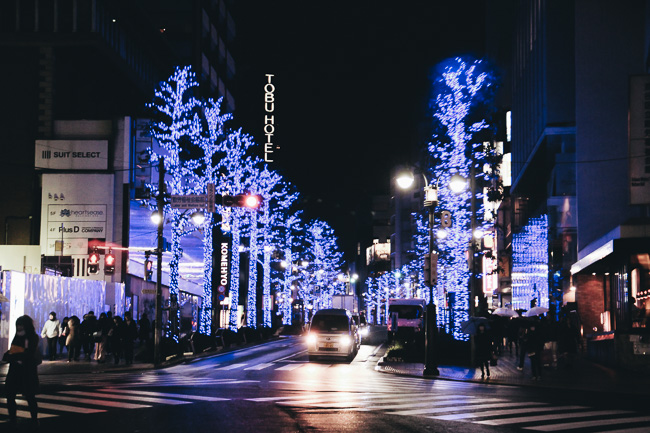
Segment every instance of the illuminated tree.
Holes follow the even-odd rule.
[[[473,185],[479,184],[478,179],[483,176],[482,163],[486,158],[482,144],[475,141],[474,134],[488,127],[487,123],[483,120],[472,121],[473,109],[484,100],[491,83],[491,78],[481,61],[468,61],[457,58],[446,64],[440,78],[435,83],[434,117],[438,123],[440,134],[434,135],[434,139],[428,148],[434,162],[430,175],[432,179],[438,179],[438,184],[442,186],[448,185],[451,176],[457,173],[470,180]],[[471,276],[466,256],[467,249],[472,239],[472,220],[475,228],[483,225],[483,193],[481,188],[472,188],[460,194],[455,194],[445,187],[439,187],[439,208],[449,210],[453,216],[453,226],[447,229],[447,238],[437,241],[440,254],[438,265],[437,304],[444,305],[445,292],[453,294],[453,301],[449,305],[454,311],[453,329],[449,329],[449,322],[442,323],[447,317],[443,314],[439,315],[439,325],[445,326],[455,339],[466,340],[470,337],[460,331],[460,324],[469,317],[470,303],[469,285]],[[475,205],[475,213],[473,216],[471,206],[472,194]]]
[[[151,163],[156,166],[160,156],[164,157],[166,174],[164,188],[166,193],[183,195],[195,192],[195,184],[187,181],[199,165],[198,161],[186,156],[183,151],[196,145],[200,139],[201,127],[199,115],[201,103],[192,95],[193,88],[199,86],[189,67],[176,69],[172,76],[166,81],[160,83],[160,87],[155,90],[154,101],[148,106],[154,110],[155,120],[152,127],[152,134],[162,149],[161,155],[154,149],[150,149]],[[178,267],[182,252],[180,241],[187,231],[195,230],[189,223],[189,213],[166,206],[163,211],[172,224],[170,272],[170,298],[177,301],[179,289],[178,280],[179,276]],[[178,327],[180,320],[180,312],[177,308],[171,318],[172,325],[167,333],[178,342]],[[160,185],[148,185],[154,194],[159,194]]]

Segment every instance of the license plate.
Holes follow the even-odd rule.
[[[333,348],[334,346],[334,344],[332,343],[324,343],[324,347],[327,348]]]

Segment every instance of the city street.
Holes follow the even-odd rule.
[[[616,431],[635,432],[650,431],[650,413],[644,399],[638,396],[512,386],[398,376],[375,371],[376,363],[385,350],[384,333],[376,331],[372,344],[364,344],[353,362],[307,361],[303,337],[288,337],[158,370],[47,375],[41,375],[40,414],[40,431],[61,432],[88,426],[98,432],[235,431],[266,432],[338,431],[363,432],[424,431],[569,431]],[[33,431],[26,408],[26,402],[22,401],[15,431]],[[6,402],[3,398],[0,409],[2,431],[12,431],[6,420]]]

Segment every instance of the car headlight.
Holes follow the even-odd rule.
[[[351,338],[348,336],[343,336],[340,338],[340,342],[341,346],[349,346],[351,343]]]
[[[307,344],[310,345],[316,345],[317,341],[317,337],[316,334],[311,333],[307,335]]]
[[[365,328],[362,328],[360,332],[360,335],[364,337],[369,335],[369,330],[366,326]]]

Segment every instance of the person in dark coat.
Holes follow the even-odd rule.
[[[143,313],[139,321],[139,339],[142,345],[146,347],[148,344],[150,337],[151,330],[151,326],[150,322],[146,313]]]
[[[540,380],[542,371],[541,362],[542,353],[544,346],[544,338],[536,323],[530,325],[528,330],[526,342],[526,352],[531,362],[532,376],[533,380]]]
[[[79,332],[80,322],[78,316],[71,316],[68,322],[68,331],[66,339],[66,345],[68,353],[68,362],[75,361],[79,361],[81,343],[80,341]]]
[[[477,328],[477,333],[475,337],[476,358],[480,366],[482,375],[482,379],[485,378],[485,374],[487,371],[487,377],[490,378],[490,373],[489,364],[493,353],[492,346],[492,338],[486,329],[485,324],[479,324]]]
[[[123,319],[119,316],[115,316],[113,319],[114,326],[109,332],[109,339],[111,346],[115,364],[118,364],[123,352],[124,325]]]
[[[9,422],[16,423],[17,410],[16,395],[20,393],[27,399],[32,421],[37,423],[38,411],[38,405],[35,397],[38,391],[39,383],[37,371],[37,367],[40,362],[38,352],[39,338],[35,331],[33,320],[28,315],[23,315],[16,320],[16,333],[9,350],[2,359],[10,363],[9,370],[5,381],[5,385]]]
[[[63,355],[63,350],[66,346],[66,339],[68,332],[68,325],[69,317],[64,317],[60,325],[59,338],[59,353]]]
[[[125,362],[128,366],[133,363],[134,351],[134,342],[138,336],[138,331],[137,326],[130,312],[126,312],[124,316],[125,317],[124,330],[123,338],[122,339]]]
[[[107,316],[106,313],[102,312],[99,317],[97,321],[97,329],[95,337],[95,360],[99,363],[105,362],[105,349],[106,343],[108,339],[108,334],[111,328],[111,325]]]
[[[89,311],[83,318],[80,328],[80,334],[81,342],[84,352],[85,360],[90,362],[92,353],[94,349],[95,343],[93,335],[96,330],[97,332],[97,318],[94,314],[94,311]]]

